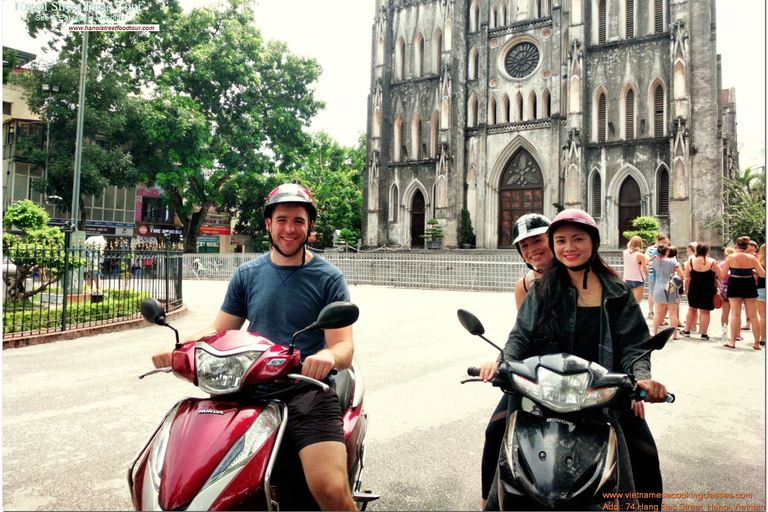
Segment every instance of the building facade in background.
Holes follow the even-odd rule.
[[[640,215],[654,217],[676,245],[703,239],[718,247],[722,235],[706,225],[722,216],[722,181],[725,155],[719,57],[716,53],[715,0],[376,0],[368,124],[367,163],[365,175],[363,237],[364,246],[422,247],[426,220],[436,217],[445,229],[444,246],[455,247],[461,210],[469,210],[478,248],[511,248],[513,223],[521,215],[534,212],[553,217],[559,208],[577,207],[589,211],[598,222],[606,247],[624,247],[623,231],[631,228],[630,221]]]

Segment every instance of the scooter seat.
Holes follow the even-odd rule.
[[[340,403],[340,407],[343,415],[345,413],[347,408],[351,405],[351,401],[354,389],[354,379],[351,369],[345,369],[340,371],[335,375],[335,379],[337,394]]]

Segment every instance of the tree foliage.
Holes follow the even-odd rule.
[[[20,157],[31,163],[34,170],[42,174],[47,167],[48,181],[34,180],[33,185],[37,192],[62,197],[61,206],[70,210],[72,203],[74,159],[76,140],[79,85],[79,65],[74,56],[62,54],[62,60],[49,68],[19,74],[16,78],[25,91],[24,97],[31,111],[50,124],[50,138],[48,151],[45,146],[46,124],[39,124],[37,131],[17,134],[16,146]],[[86,213],[84,197],[90,196],[101,197],[106,186],[131,187],[138,183],[138,174],[131,158],[122,148],[128,136],[125,130],[127,93],[123,80],[119,75],[105,74],[95,65],[88,72],[86,112],[84,117],[79,209],[80,229],[84,229]],[[42,84],[59,85],[59,93],[42,92]]]
[[[320,242],[327,246],[332,244],[334,231],[345,229],[360,232],[362,223],[362,179],[365,157],[365,137],[362,133],[355,148],[343,146],[324,131],[311,135],[309,149],[284,172],[268,175],[251,173],[242,175],[230,183],[225,194],[226,203],[233,204],[240,196],[237,231],[260,236],[267,235],[262,215],[263,206],[269,192],[279,184],[291,182],[301,184],[311,192],[317,205],[318,217],[315,227]]]
[[[659,231],[660,226],[657,220],[651,217],[641,217],[634,218],[631,223],[635,230],[629,230],[622,233],[625,238],[629,239],[634,236],[640,236],[643,242],[643,245],[647,247],[655,242],[655,238]]]
[[[236,209],[241,205],[241,193],[252,194],[251,185],[269,181],[266,177],[291,169],[310,145],[304,129],[323,104],[314,99],[312,85],[319,76],[320,68],[316,61],[294,55],[280,42],[265,42],[254,25],[254,15],[249,3],[241,0],[230,0],[226,6],[201,8],[185,13],[176,5],[138,14],[137,23],[160,23],[164,29],[159,33],[122,32],[122,58],[129,62],[140,83],[155,86],[153,99],[136,109],[132,123],[143,136],[134,138],[132,150],[144,182],[160,184],[182,223],[186,252],[195,252],[197,234],[211,205]]]
[[[44,291],[61,279],[64,274],[65,257],[63,232],[57,228],[47,226],[50,218],[43,208],[28,199],[12,205],[3,217],[3,222],[6,229],[15,226],[23,232],[19,235],[8,232],[2,234],[3,256],[16,266],[16,273],[2,272],[6,287],[5,301],[15,301],[22,302],[32,296]],[[25,285],[27,277],[35,271],[40,278],[39,285],[28,290]],[[77,268],[85,265],[85,258],[70,257],[70,268]]]
[[[766,205],[765,201],[766,179],[765,174],[753,174],[749,168],[735,179],[723,178],[724,187],[729,200],[725,205],[725,210],[722,218],[709,225],[717,227],[724,236],[724,243],[727,244],[736,240],[739,236],[748,236],[759,244],[765,243],[766,237]]]

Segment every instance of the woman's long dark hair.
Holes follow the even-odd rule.
[[[558,308],[570,289],[574,287],[567,267],[554,257],[551,267],[536,282],[536,294],[538,318],[536,328],[536,338],[553,343],[562,343],[562,329],[557,318],[563,313]],[[595,274],[618,278],[618,274],[599,254],[596,249],[599,245],[594,235],[590,233],[594,248],[590,268]]]

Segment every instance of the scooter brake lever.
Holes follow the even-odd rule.
[[[138,377],[139,379],[143,379],[144,377],[158,373],[168,373],[172,372],[172,367],[165,367],[161,368],[157,368],[144,374],[143,374]]]

